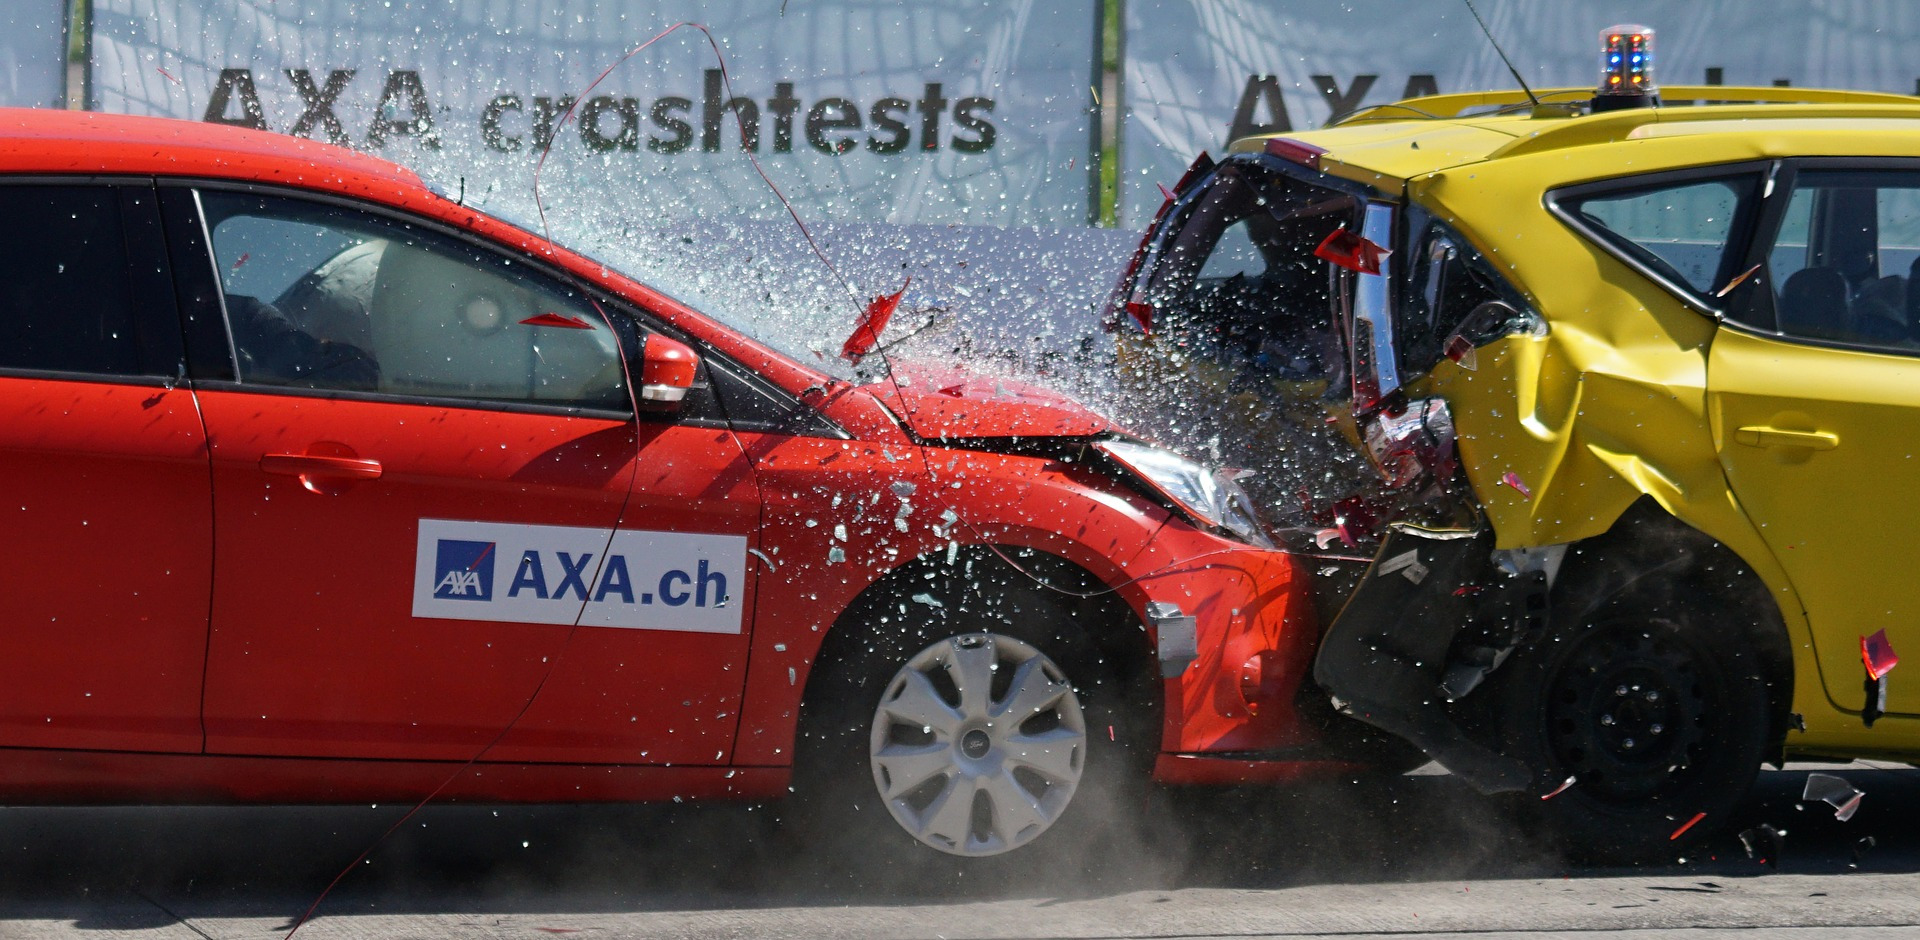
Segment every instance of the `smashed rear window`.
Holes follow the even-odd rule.
[[[1152,308],[1154,327],[1192,342],[1212,359],[1290,379],[1325,379],[1340,366],[1327,265],[1313,253],[1332,232],[1355,221],[1359,203],[1349,194],[1315,185],[1250,162],[1231,162],[1187,196],[1156,237],[1134,295]]]

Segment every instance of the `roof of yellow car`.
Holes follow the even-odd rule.
[[[1293,139],[1321,149],[1320,168],[1337,175],[1363,180],[1405,179],[1446,168],[1522,154],[1638,138],[1732,133],[1870,131],[1878,135],[1911,133],[1920,144],[1920,97],[1885,93],[1781,87],[1671,86],[1662,89],[1663,107],[1585,113],[1591,89],[1550,89],[1537,92],[1537,103],[1520,91],[1467,93],[1421,97],[1369,108],[1341,118],[1322,130],[1251,137],[1233,143],[1229,152],[1259,151],[1273,138]]]

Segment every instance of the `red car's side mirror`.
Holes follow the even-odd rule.
[[[639,383],[638,406],[646,411],[669,412],[678,410],[687,392],[694,384],[699,362],[697,354],[686,344],[658,334],[644,336],[638,379]]]

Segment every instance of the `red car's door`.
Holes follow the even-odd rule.
[[[194,752],[202,747],[199,707],[207,630],[211,530],[206,443],[190,390],[177,383],[182,363],[179,324],[151,182],[66,181],[58,183],[0,182],[0,250],[5,276],[0,278],[0,494],[9,550],[0,570],[0,746]]]
[[[711,763],[731,748],[752,607],[747,556],[759,519],[752,474],[729,430],[687,421],[634,420],[624,382],[619,338],[581,292],[526,263],[452,235],[360,208],[269,195],[166,189],[169,220],[198,211],[211,244],[237,375],[199,384],[212,450],[217,555],[205,713],[210,753],[461,760],[486,750],[488,760]]]

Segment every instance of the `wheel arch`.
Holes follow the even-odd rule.
[[[808,702],[817,701],[825,677],[856,654],[863,639],[862,627],[893,623],[914,613],[915,605],[925,613],[953,615],[975,604],[993,608],[995,588],[1004,588],[1042,601],[1075,625],[1111,667],[1112,674],[1130,681],[1136,677],[1154,678],[1155,651],[1144,625],[1125,598],[1092,572],[1070,559],[1038,549],[1014,545],[974,544],[914,558],[891,569],[862,590],[828,628],[814,657],[800,702],[801,720],[804,724]],[[1160,704],[1155,694],[1149,725],[1159,727]],[[939,608],[914,598],[918,596],[940,601]],[[1158,692],[1157,679],[1149,684]]]
[[[1572,543],[1552,587],[1556,610],[1575,611],[1582,617],[1623,594],[1653,604],[1682,604],[1694,610],[1710,612],[1716,622],[1736,628],[1747,640],[1767,689],[1769,746],[1776,756],[1789,728],[1796,678],[1792,639],[1774,589],[1760,573],[1761,568],[1772,569],[1771,556],[1756,566],[1726,544],[1671,514],[1651,497],[1643,497],[1630,505],[1604,534]]]

